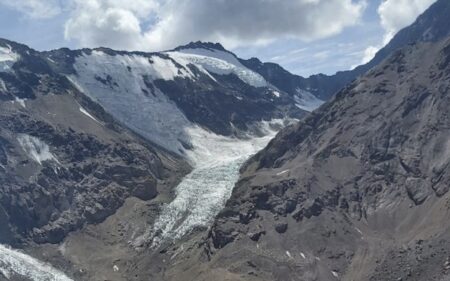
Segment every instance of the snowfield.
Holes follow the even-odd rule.
[[[78,58],[74,66],[78,75],[71,76],[70,80],[83,92],[104,107],[104,109],[129,128],[151,141],[172,152],[182,155],[186,152],[183,144],[190,144],[190,138],[184,129],[191,124],[184,115],[172,101],[157,88],[153,86],[153,93],[148,87],[148,83],[152,83],[153,79],[172,79],[179,73],[173,69],[164,69],[164,66],[173,62],[162,63],[159,58],[150,60],[144,57],[123,55],[110,56],[100,52],[95,52],[91,55],[85,55]],[[187,72],[180,71],[181,75],[191,75]],[[153,78],[145,80],[150,74]]]
[[[37,260],[27,255],[16,250],[11,249],[4,246],[0,245],[0,276],[4,276],[7,280],[15,280],[10,278],[12,278],[16,275],[22,276],[27,278],[33,281],[73,281],[61,272],[44,263]]]
[[[234,74],[244,82],[255,87],[266,87],[270,85],[261,75],[254,72],[242,65],[235,56],[227,52],[215,50],[199,49],[184,49],[180,51],[172,52],[166,52],[170,57],[182,65],[187,65],[190,63],[196,66],[201,70],[216,74],[223,75]]]

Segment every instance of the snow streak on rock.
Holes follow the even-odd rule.
[[[17,138],[22,148],[28,155],[31,158],[40,164],[44,161],[51,160],[58,162],[55,156],[51,153],[48,145],[39,139],[35,137],[28,135],[24,134],[20,134]]]
[[[2,275],[9,280],[15,280],[13,278],[19,276],[25,277],[33,281],[73,281],[61,272],[44,263],[37,260],[27,255],[15,250],[8,248],[4,246],[0,245],[0,276]]]

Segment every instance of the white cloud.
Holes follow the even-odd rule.
[[[136,0],[132,1],[110,0],[74,0],[73,4],[74,8],[65,26],[65,38],[76,42],[80,47],[97,47],[102,46],[120,49],[141,49],[145,44],[141,23],[151,16],[158,9],[159,5],[157,1],[149,0]]]
[[[362,64],[368,63],[374,57],[378,51],[379,49],[378,47],[370,46],[364,51],[364,56],[362,62]]]
[[[382,44],[375,46],[369,46],[365,51],[362,63],[367,63],[375,56],[376,52],[387,44],[394,36],[401,29],[412,24],[420,14],[421,14],[437,0],[384,0],[378,8],[378,12],[382,26],[385,31],[385,33]]]
[[[44,0],[46,1],[40,0],[0,0],[0,4],[8,7],[14,9],[23,13],[31,18],[42,19],[49,18],[53,17],[57,15],[62,12],[62,7],[60,1],[56,0]]]
[[[378,13],[381,20],[381,24],[386,31],[385,43],[391,39],[399,30],[413,23],[417,17],[421,14],[432,4],[437,0],[386,0],[378,7]]]
[[[297,0],[293,1],[277,0],[138,0],[130,1],[110,0],[75,0],[75,8],[65,26],[65,37],[84,47],[104,46],[121,49],[150,50],[159,50],[171,48],[194,40],[215,41],[220,42],[229,48],[270,43],[276,40],[287,38],[295,38],[308,41],[324,38],[340,33],[344,28],[357,24],[366,5],[366,0]],[[144,24],[150,18],[153,23],[149,27]]]

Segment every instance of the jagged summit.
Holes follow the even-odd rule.
[[[231,52],[226,49],[219,43],[207,42],[197,41],[195,42],[191,42],[185,45],[179,46],[174,49],[176,51],[177,51],[185,49],[194,49],[201,48],[211,50],[216,50],[220,51]]]

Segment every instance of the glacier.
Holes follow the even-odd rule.
[[[77,74],[69,77],[72,82],[76,87],[101,105],[120,122],[145,138],[168,150],[180,155],[184,155],[184,144],[190,144],[190,138],[183,128],[191,125],[185,116],[172,101],[157,88],[153,85],[153,92],[149,93],[143,90],[148,88],[153,79],[172,78],[180,74],[171,70],[160,70],[164,64],[159,59],[151,59],[137,56],[121,55],[112,56],[99,52],[95,52],[91,55],[85,55],[78,58],[74,66]],[[184,70],[181,75],[191,75],[188,71]],[[111,86],[98,80],[105,81],[111,81]],[[148,75],[152,76],[151,81],[145,79]]]
[[[156,79],[174,79],[178,76],[197,79],[188,66],[193,64],[214,79],[210,73],[224,74],[233,73],[245,82],[255,86],[268,86],[267,82],[261,76],[242,66],[233,55],[222,51],[185,49],[180,51],[172,51],[165,53],[170,57],[166,59],[154,55],[150,57],[126,54],[109,55],[99,51],[77,57],[74,66],[77,73],[68,77],[76,87],[97,102],[108,112],[125,125],[145,138],[187,159],[193,167],[193,171],[184,178],[176,188],[174,200],[162,207],[159,216],[151,227],[130,242],[136,247],[151,241],[154,248],[164,243],[179,239],[197,227],[207,227],[224,205],[230,196],[235,183],[238,179],[240,166],[252,155],[264,147],[276,133],[275,127],[280,128],[286,120],[261,121],[258,125],[263,137],[250,136],[243,138],[220,136],[189,121],[182,111],[162,92],[152,83]],[[170,65],[174,60],[178,64],[176,72]]]
[[[68,277],[63,273],[55,269],[49,265],[19,251],[0,245],[0,276],[2,275],[9,280],[14,280],[12,278],[17,275],[25,277],[33,281],[72,281],[72,279]]]
[[[274,120],[270,122],[263,122],[259,125],[264,127],[264,137],[257,137],[246,139],[241,139],[219,136],[197,127],[188,129],[195,148],[188,153],[188,157],[195,163],[194,170],[182,180],[176,188],[176,195],[174,200],[162,207],[160,214],[151,229],[137,239],[138,243],[151,240],[154,248],[166,242],[171,242],[181,238],[198,227],[208,227],[214,218],[224,206],[231,195],[234,186],[239,177],[239,170],[242,164],[252,155],[263,148],[275,135],[276,130],[271,129],[270,123],[275,123],[282,126],[283,120]]]

